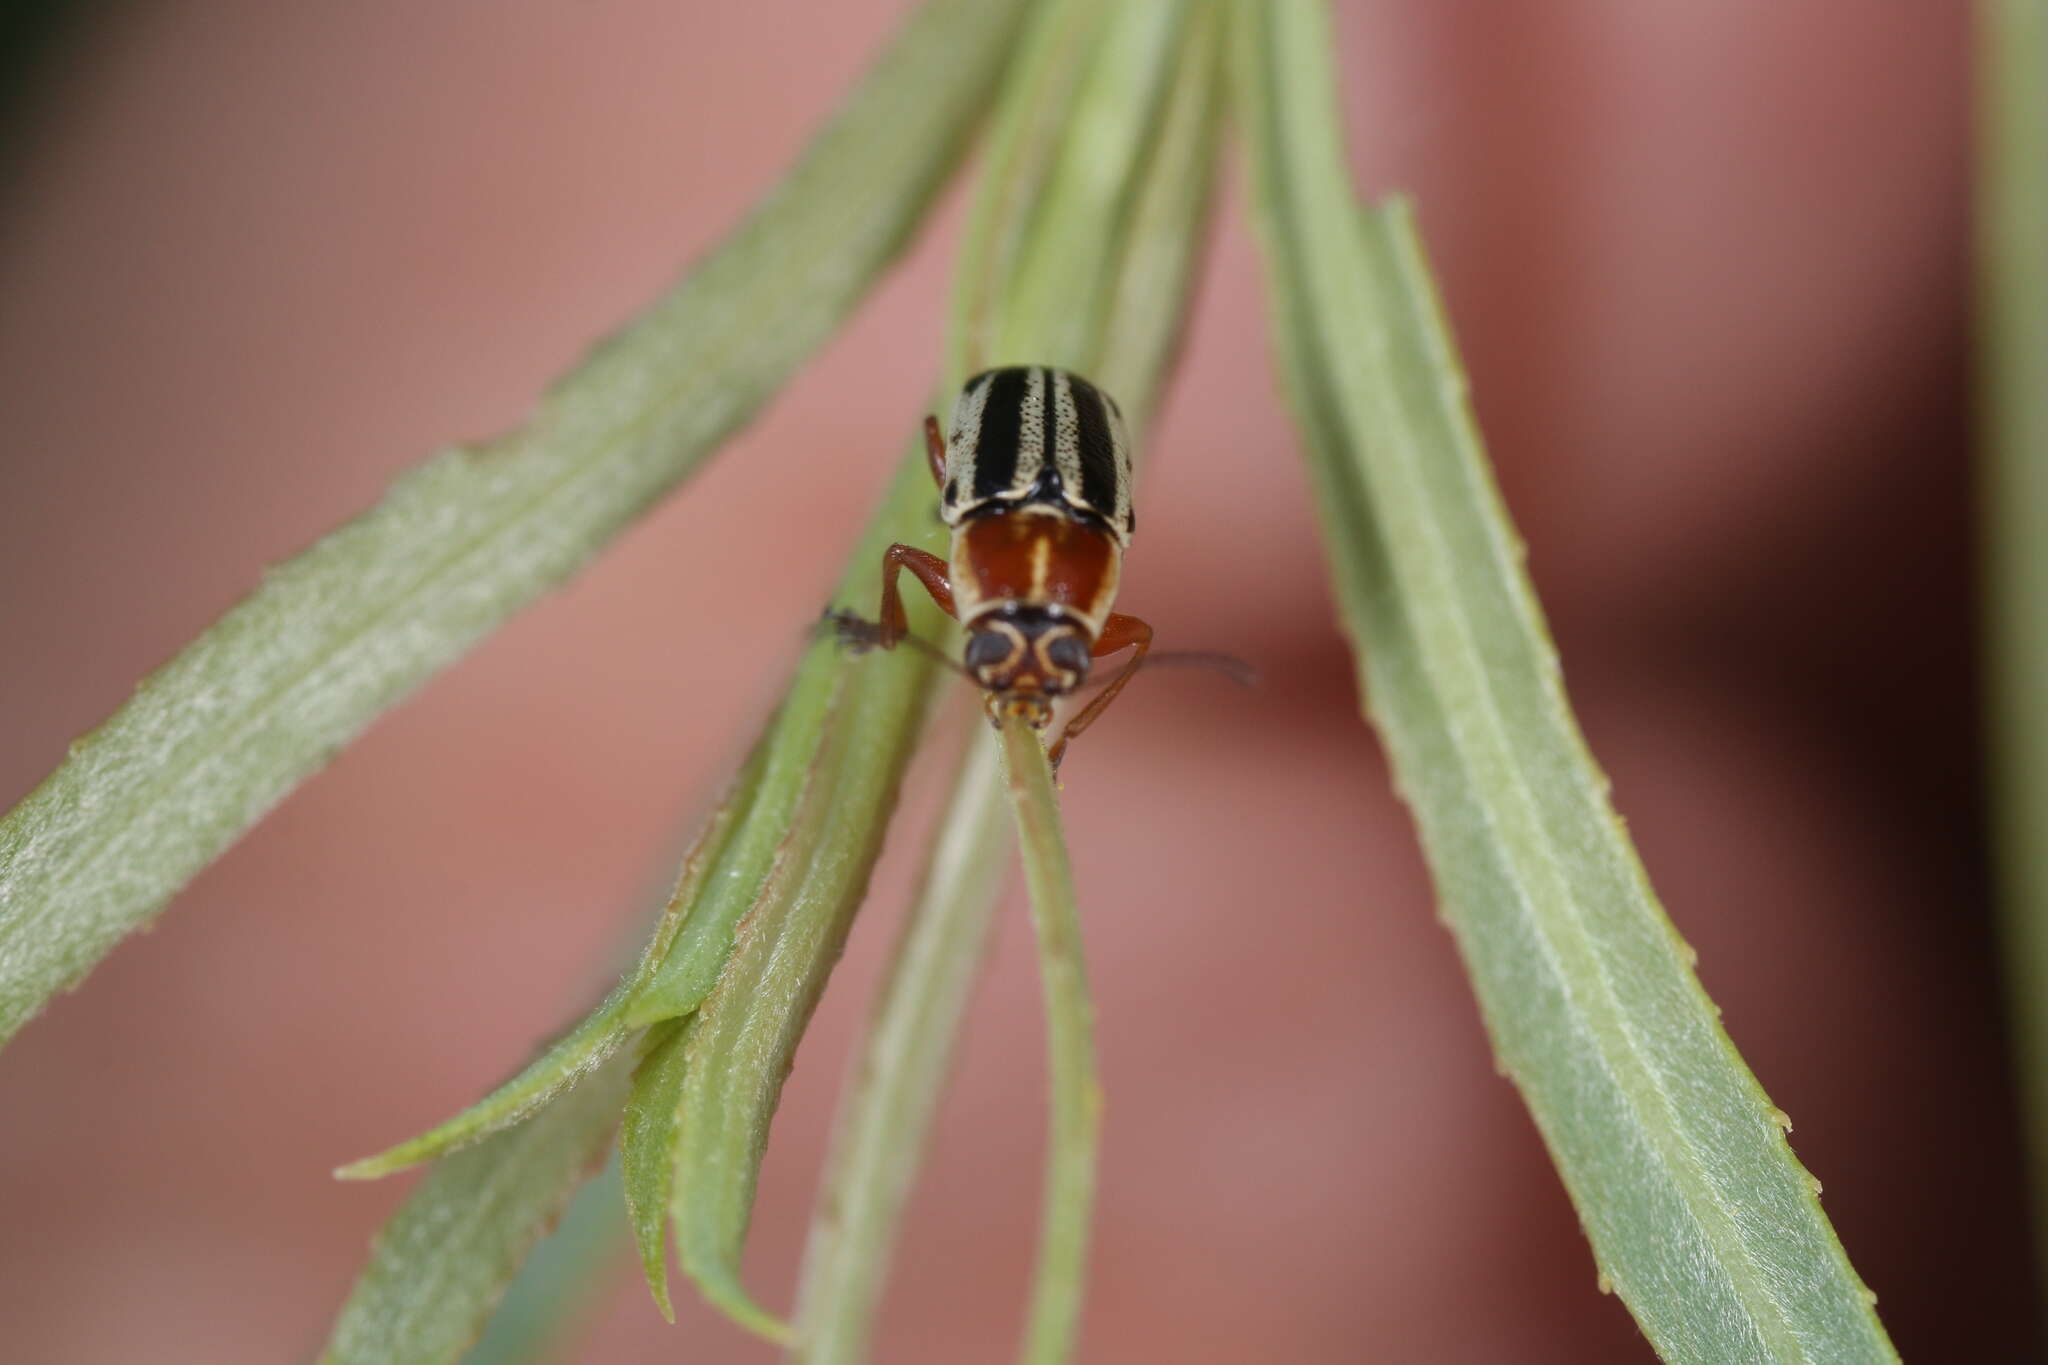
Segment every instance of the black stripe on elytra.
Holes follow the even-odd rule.
[[[1079,460],[1082,478],[1079,492],[1081,500],[1107,518],[1114,517],[1116,511],[1118,474],[1116,466],[1114,443],[1104,395],[1084,380],[1069,375],[1069,384],[1076,412],[1079,440]]]
[[[974,497],[978,500],[999,496],[1010,491],[1018,475],[1023,407],[1030,380],[1030,371],[1024,367],[994,371],[990,380],[990,389],[984,404],[974,446]]]
[[[990,370],[981,372],[968,380],[964,386],[964,393],[972,394],[989,381],[997,371]]]

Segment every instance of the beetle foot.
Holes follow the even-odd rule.
[[[821,624],[821,631],[829,627],[839,644],[857,654],[872,648],[891,649],[897,642],[881,623],[867,620],[849,609],[827,609]]]

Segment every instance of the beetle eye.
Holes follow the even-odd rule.
[[[1053,639],[1046,645],[1046,656],[1049,662],[1061,669],[1078,675],[1085,674],[1088,668],[1090,657],[1086,642],[1076,635],[1066,634]]]
[[[964,652],[963,661],[968,668],[976,670],[991,667],[1005,661],[1011,654],[1011,642],[1002,634],[992,631],[980,631],[971,635]]]

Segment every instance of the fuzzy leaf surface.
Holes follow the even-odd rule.
[[[622,1056],[601,1066],[573,1091],[525,1122],[441,1162],[426,1174],[377,1236],[370,1257],[334,1327],[321,1365],[438,1365],[459,1360],[478,1339],[484,1324],[532,1246],[552,1227],[578,1185],[602,1164],[626,1094],[630,1070]]]
[[[1656,900],[1571,713],[1557,660],[1465,399],[1465,382],[1407,206],[1399,201],[1361,216],[1341,143],[1327,12],[1314,0],[1241,3],[1235,54],[1282,371],[1302,433],[1344,624],[1355,649],[1370,716],[1383,736],[1502,1065],[1520,1089],[1575,1203],[1600,1267],[1665,1360],[1884,1363],[1895,1355],[1763,1092],[1735,1050],[1692,971],[1690,954]]]
[[[84,973],[246,829],[376,717],[538,597],[562,583],[748,420],[842,321],[901,248],[950,171],[993,88],[1026,0],[930,0],[905,26],[780,186],[666,297],[598,348],[546,394],[528,424],[495,440],[445,451],[398,480],[378,505],[264,576],[262,585],[154,674],[0,824],[0,1042]]]

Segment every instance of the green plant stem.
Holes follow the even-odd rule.
[[[2030,1147],[2038,1267],[2048,1276],[2048,1009],[2048,0],[1979,0],[1978,307],[1982,429],[1982,512],[1987,550],[1989,735],[1993,831],[2007,942],[2006,973],[2020,1091]]]
[[[1102,1102],[1093,1045],[1092,1007],[1087,987],[1077,902],[1049,765],[1037,735],[1014,717],[1000,727],[1006,777],[1036,930],[1046,1014],[1052,1121],[1048,1145],[1041,1242],[1022,1360],[1027,1365],[1059,1365],[1070,1358],[1077,1330],[1086,1275],[1089,1222],[1092,1213]]]
[[[1340,134],[1327,12],[1311,0],[1239,4],[1238,69],[1283,372],[1302,431],[1329,557],[1368,702],[1420,831],[1447,922],[1456,936],[1503,1070],[1518,1086],[1572,1195],[1603,1277],[1623,1298],[1660,1354],[1668,1361],[1883,1362],[1897,1359],[1783,1134],[1785,1123],[1740,1060],[1691,970],[1691,956],[1654,898],[1568,706],[1556,658],[1465,399],[1465,383],[1406,205],[1396,202],[1360,218]]]

